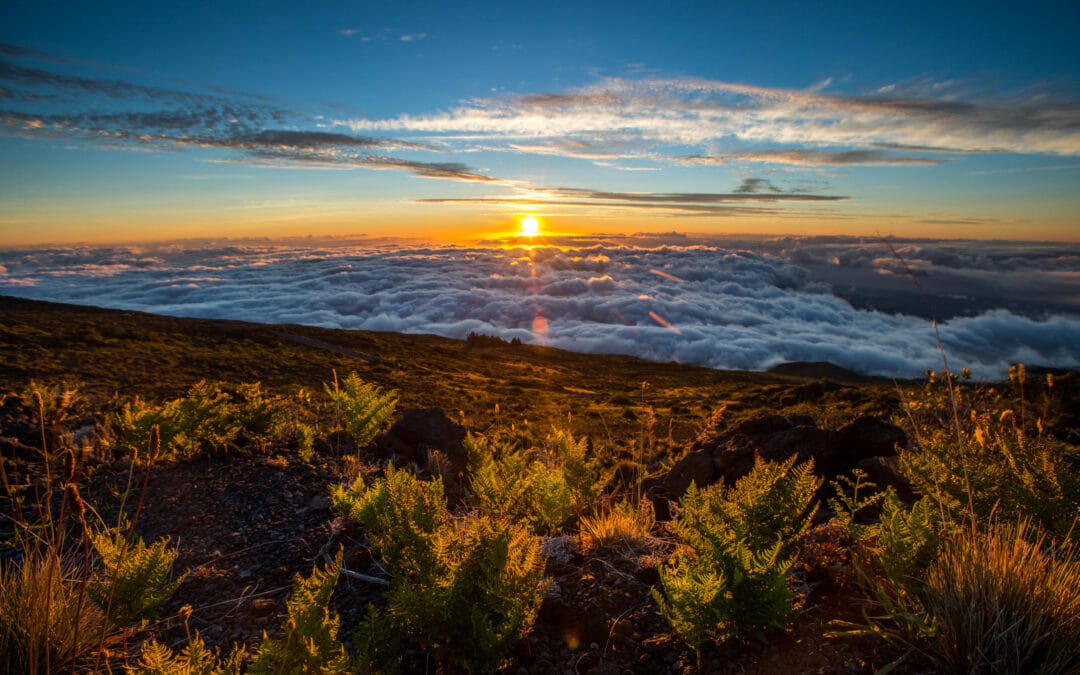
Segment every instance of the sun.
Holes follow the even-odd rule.
[[[540,221],[534,216],[529,215],[522,218],[520,222],[521,234],[528,237],[536,237],[540,232]]]

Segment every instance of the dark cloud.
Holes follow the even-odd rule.
[[[415,161],[383,156],[368,156],[363,161],[362,165],[370,168],[403,169],[425,178],[449,179],[464,181],[487,182],[500,182],[498,179],[478,173],[467,165],[459,163],[436,163]]]
[[[714,155],[690,155],[672,157],[679,162],[694,164],[723,164],[733,161],[740,161],[808,166],[880,165],[885,166],[922,166],[943,164],[951,160],[947,158],[897,155],[878,150],[854,150],[832,151],[797,149],[786,149],[782,150],[764,150]],[[920,148],[925,152],[930,148]]]
[[[836,238],[719,241],[663,233],[638,237],[576,238],[549,247],[465,248],[236,244],[199,249],[184,247],[0,251],[0,291],[30,297],[190,316],[298,323],[345,328],[440,334],[460,338],[473,331],[588,352],[629,354],[660,361],[677,361],[721,368],[763,369],[784,361],[830,361],[861,372],[915,377],[926,369],[942,367],[930,322],[903,314],[856,307],[816,280],[815,265],[850,266],[873,276],[882,263],[883,242]],[[993,306],[968,316],[956,316],[939,324],[952,367],[970,367],[981,377],[1000,377],[1011,362],[1080,368],[1080,312],[1027,316]],[[1011,282],[1038,291],[1038,275],[1076,279],[1080,272],[1080,257],[1075,248],[1057,246],[959,245],[909,241],[892,243],[919,270],[950,265],[973,278],[991,274],[1011,275]],[[546,319],[547,331],[533,331],[535,317]]]
[[[775,194],[783,192],[771,183],[768,179],[758,178],[744,178],[739,186],[734,192],[744,194],[756,194],[764,192]]]
[[[369,152],[375,150],[436,151],[431,145],[396,139],[309,129],[312,120],[301,114],[265,102],[265,97],[253,97],[216,88],[212,93],[143,86],[118,80],[78,76],[0,61],[0,80],[11,84],[4,88],[10,106],[0,111],[0,131],[31,138],[62,138],[88,140],[115,147],[208,148],[235,151],[243,161],[272,166],[309,165],[344,168],[401,169],[422,177],[485,182],[496,181],[461,163],[418,161]],[[50,60],[47,54],[6,45],[0,53],[11,57]],[[117,100],[112,105],[87,95]]]
[[[747,188],[748,181],[760,181],[764,179],[747,179],[734,193],[652,193],[618,192],[565,188],[546,188],[541,190],[555,196],[621,202],[688,205],[699,204],[711,204],[746,201],[761,202],[796,201],[825,202],[848,200],[846,196],[783,192],[771,187],[768,181],[748,184],[769,191],[761,192]]]

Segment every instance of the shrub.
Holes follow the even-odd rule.
[[[891,489],[884,493],[880,522],[876,528],[877,540],[874,549],[883,572],[891,582],[901,588],[917,583],[918,578],[933,560],[939,546],[939,530],[946,525],[941,522],[941,516],[936,503],[930,497],[922,497],[908,509]]]
[[[269,442],[283,435],[286,427],[286,410],[280,399],[265,395],[259,382],[242,384],[236,386],[238,401],[235,406],[235,418],[239,425],[258,446],[260,452],[265,453]]]
[[[793,615],[791,592],[787,585],[787,573],[794,559],[785,557],[793,542],[808,529],[814,510],[810,502],[821,481],[814,477],[812,461],[795,467],[795,457],[780,463],[766,462],[758,458],[752,471],[729,489],[720,483],[700,490],[693,483],[680,501],[680,517],[671,526],[681,545],[670,563],[659,570],[663,595],[654,588],[653,595],[662,613],[682,639],[695,649],[708,642],[735,637],[762,637],[765,631],[785,626]]]
[[[114,421],[120,442],[139,449],[148,447],[152,427],[159,426],[162,450],[168,455],[194,456],[206,446],[219,449],[236,439],[242,427],[236,416],[235,406],[219,385],[200,381],[191,387],[186,396],[158,405],[149,404],[137,397],[123,406]]]
[[[354,666],[338,639],[339,619],[327,608],[341,570],[341,555],[339,551],[337,560],[321,570],[315,568],[307,579],[297,575],[294,579],[292,592],[286,602],[289,616],[284,626],[284,635],[279,639],[271,639],[266,636],[251,665],[249,672],[257,674],[315,673],[328,674],[353,672]]]
[[[1070,545],[1053,546],[1029,521],[1014,523],[992,525],[986,532],[965,530],[945,542],[939,556],[927,572],[925,591],[920,594],[926,612],[936,628],[936,636],[926,651],[937,667],[947,672],[1044,673],[1080,673],[1080,554]]]
[[[326,384],[324,387],[333,404],[343,416],[346,430],[353,438],[358,452],[372,441],[382,426],[394,413],[397,403],[396,392],[383,393],[381,389],[375,385],[365,382],[355,373],[351,373],[339,384],[336,375],[332,387]]]
[[[548,439],[548,443],[561,466],[564,479],[569,489],[574,512],[580,515],[591,507],[601,489],[601,473],[599,467],[587,458],[587,442],[585,438],[575,439],[569,431],[555,430]]]
[[[392,584],[387,611],[390,626],[405,633],[423,647],[432,650],[440,662],[455,664],[469,672],[493,672],[501,666],[508,650],[532,628],[546,587],[538,540],[525,528],[506,521],[481,516],[458,519],[438,532],[431,544],[438,553],[436,566],[427,570],[419,570]]]
[[[450,522],[441,480],[421,481],[408,471],[396,469],[389,464],[384,478],[377,480],[370,488],[366,488],[362,478],[358,478],[351,487],[339,486],[334,489],[331,496],[332,503],[345,519],[362,525],[379,550],[381,555],[392,569],[403,570],[429,569],[434,565],[436,556],[431,546],[433,536]]]

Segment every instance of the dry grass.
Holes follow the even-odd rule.
[[[1039,531],[1024,521],[1014,524],[996,524],[984,532],[967,531],[945,544],[938,559],[928,570],[924,604],[938,631],[927,652],[943,671],[963,673],[1080,673],[1080,557],[1074,546],[1051,546]]]
[[[582,551],[589,554],[605,552],[617,552],[632,555],[647,553],[653,549],[655,541],[651,534],[656,522],[652,503],[646,499],[641,499],[636,505],[626,499],[602,508],[594,516],[583,516],[580,520],[580,537]]]
[[[28,550],[20,561],[11,563],[0,569],[0,670],[7,672],[41,673],[73,671],[81,661],[98,650],[112,629],[102,611],[87,597],[84,579],[87,572],[81,563],[58,555],[53,547],[43,546]]]

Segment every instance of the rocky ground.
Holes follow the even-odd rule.
[[[277,448],[267,456],[246,448],[153,465],[143,492],[144,466],[133,467],[125,460],[86,464],[88,498],[99,505],[105,523],[115,518],[115,498],[133,478],[128,513],[141,502],[137,529],[146,540],[168,536],[180,552],[175,569],[188,571],[185,580],[158,619],[129,639],[129,648],[148,636],[178,648],[187,641],[178,609],[191,606],[190,628],[198,630],[209,645],[227,648],[236,642],[255,649],[266,633],[276,634],[286,617],[285,601],[294,574],[305,574],[342,547],[348,569],[375,576],[385,576],[361,531],[345,526],[330,508],[327,487],[342,480],[348,463],[325,441],[311,463],[302,462],[290,448]],[[730,643],[703,650],[701,661],[678,640],[657,610],[650,591],[658,583],[657,566],[672,549],[661,524],[654,545],[644,550],[611,550],[585,554],[573,533],[546,539],[547,573],[552,582],[533,631],[512,654],[511,673],[812,673],[869,673],[898,656],[878,643],[828,636],[832,620],[858,620],[862,608],[856,576],[838,529],[822,517],[808,538],[792,578],[800,609],[790,630],[772,635],[764,642]],[[721,426],[698,441],[682,461],[646,483],[661,515],[693,479],[703,484],[736,477],[750,468],[755,452],[775,459],[806,451],[832,474],[854,465],[872,467],[888,482],[891,449],[903,434],[881,420],[859,419],[837,431],[818,429],[808,417],[758,416],[732,426]],[[458,444],[464,431],[436,410],[407,412],[376,444],[373,455],[381,460],[423,465],[424,455],[434,447]],[[370,602],[380,602],[384,587],[343,575],[332,603],[341,620],[341,637],[347,641]],[[38,453],[31,450],[34,430],[28,419],[13,425],[9,404],[4,433],[19,432],[7,440],[5,458],[10,476],[34,474]],[[406,671],[432,671],[421,653],[406,654]]]

